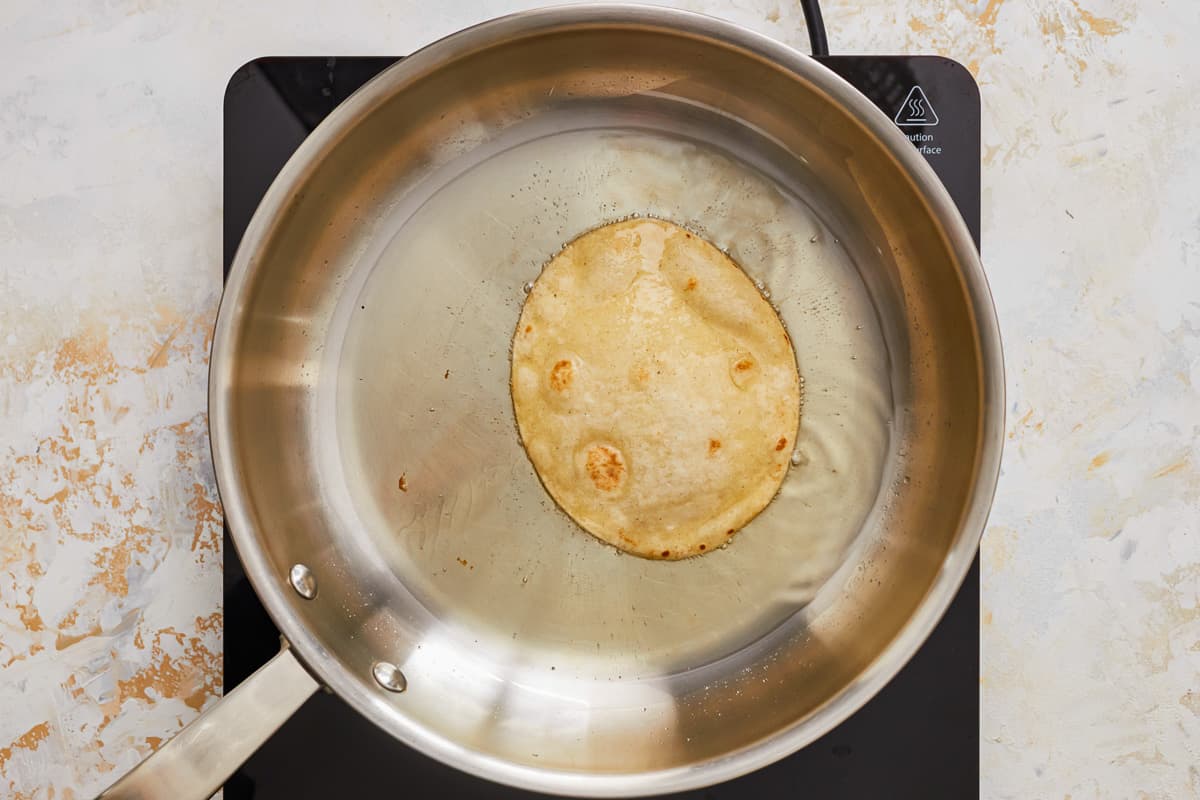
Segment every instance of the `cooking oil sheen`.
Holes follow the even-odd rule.
[[[380,246],[363,254],[359,284],[347,287],[334,361],[337,387],[325,395],[336,423],[336,449],[359,523],[385,568],[462,637],[583,673],[634,675],[709,661],[742,646],[805,606],[839,564],[881,496],[893,407],[889,359],[872,302],[835,216],[806,191],[803,174],[730,143],[701,144],[667,125],[589,126],[575,117],[571,126],[548,125],[441,171],[409,202],[398,206]],[[547,497],[516,434],[509,388],[509,345],[529,284],[563,244],[593,227],[637,215],[659,216],[695,231],[730,254],[778,311],[793,341],[803,384],[802,420],[788,475],[776,499],[724,549],[677,562],[612,557],[614,549],[582,531]],[[399,475],[406,477],[407,491],[396,490]]]

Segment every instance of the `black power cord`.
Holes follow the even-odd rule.
[[[803,12],[810,40],[811,54],[816,57],[829,55],[828,45],[825,28],[818,0],[799,0],[799,5]]]

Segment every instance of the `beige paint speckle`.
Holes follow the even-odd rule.
[[[15,750],[23,750],[32,751],[37,750],[39,746],[49,735],[49,723],[44,721],[33,726],[23,734],[10,742],[7,746],[0,748],[0,771],[4,768],[5,764],[12,758]]]
[[[1004,526],[990,525],[984,534],[981,543],[981,551],[993,569],[1002,570],[1009,566],[1012,561],[1017,538],[1016,530]]]
[[[1161,478],[1181,471],[1185,469],[1189,466],[1189,461],[1184,459],[1163,467],[1154,472],[1152,477],[1157,478]]]
[[[1071,4],[1075,9],[1082,23],[1094,33],[1102,37],[1111,37],[1125,30],[1125,26],[1119,21],[1094,14],[1083,8],[1077,0],[1071,0]]]

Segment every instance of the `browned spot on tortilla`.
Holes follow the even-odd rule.
[[[564,391],[570,386],[573,379],[573,364],[568,360],[564,359],[557,362],[551,370],[550,375],[550,383],[552,388],[560,392]]]
[[[525,333],[529,333],[533,330],[531,325],[527,325],[524,330]]]
[[[669,550],[663,550],[661,553],[661,557],[665,558],[669,557],[671,553],[670,552]]]
[[[408,483],[406,477],[406,473],[404,473],[399,476],[398,483],[398,489],[403,492],[408,492]]]
[[[739,372],[745,372],[749,370],[753,367],[753,361],[748,358],[742,358],[734,364],[735,370]]]
[[[603,491],[612,491],[619,487],[625,473],[625,465],[621,454],[613,448],[606,445],[594,445],[588,451],[586,467],[589,476],[597,488]]]
[[[1108,451],[1103,451],[1094,457],[1090,463],[1089,470],[1090,471],[1097,469],[1105,465],[1110,460],[1111,456]]]
[[[993,613],[989,610],[984,610],[982,617],[982,625],[991,625],[993,621]]]
[[[710,439],[708,443],[708,452],[710,456],[715,454],[722,446],[720,441],[716,439]]]
[[[0,771],[3,769],[8,760],[12,758],[14,749],[22,749],[32,751],[37,750],[41,742],[48,738],[49,732],[49,722],[43,722],[34,726],[13,741],[7,746],[0,749]]]
[[[704,544],[700,544],[699,546],[699,550],[703,551],[706,550],[706,545]]]
[[[781,437],[778,441],[774,449],[777,451],[782,451],[787,445],[787,437]]]
[[[162,737],[152,736],[146,736],[146,742],[152,751],[157,750],[161,745],[163,741]]]
[[[446,369],[443,376],[444,379],[448,380],[448,379],[450,375],[450,370]]]
[[[695,289],[697,285],[697,279],[694,277],[689,277],[685,285],[685,289],[690,291]]]

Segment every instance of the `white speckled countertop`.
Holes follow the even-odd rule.
[[[465,25],[527,4],[494,0],[429,5],[408,0],[264,0],[251,4],[170,0],[15,0],[0,9],[0,143],[0,747],[0,797],[81,798],[94,794],[190,720],[221,691],[220,519],[206,441],[206,357],[220,287],[220,106],[226,78],[242,63],[261,54],[400,54]],[[1200,92],[1200,4],[1178,0],[823,0],[835,52],[937,52],[967,63],[983,88],[983,248],[1006,342],[1010,408],[1003,476],[983,549],[983,798],[1200,798]],[[804,48],[800,9],[776,0],[686,3]]]

